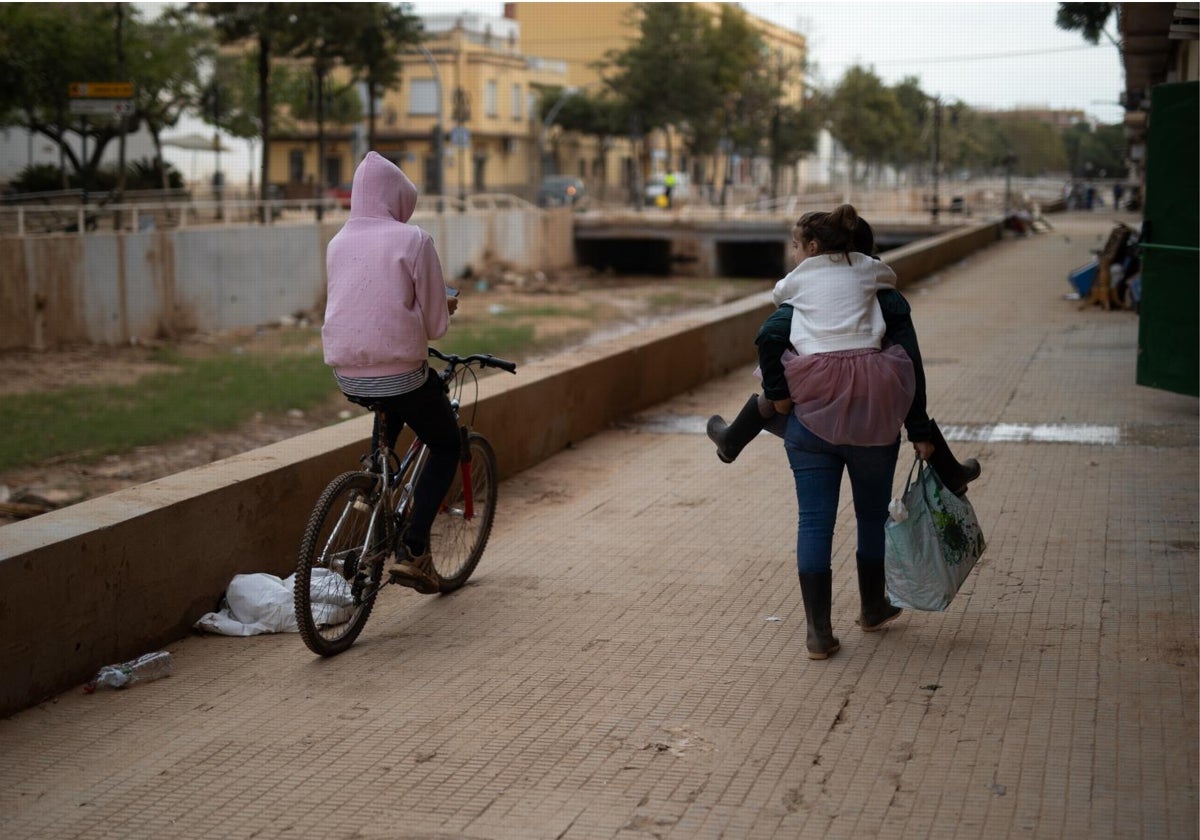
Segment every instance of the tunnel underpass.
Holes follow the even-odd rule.
[[[757,279],[779,279],[787,273],[791,266],[786,264],[786,249],[778,239],[763,241],[740,241],[718,242],[716,246],[716,273],[722,277],[735,277]]]
[[[792,267],[790,252],[790,229],[782,235],[776,226],[768,231],[729,230],[657,236],[647,232],[647,226],[630,225],[623,229],[609,229],[600,234],[576,235],[574,242],[575,263],[598,271],[631,276],[668,276],[679,275],[758,279],[777,279],[785,276]],[[876,230],[876,246],[880,254],[930,235],[931,231],[919,226],[906,226],[889,229],[879,226]]]
[[[645,275],[670,276],[673,272],[670,240],[664,239],[575,239],[576,264],[600,271],[611,271],[621,275]]]

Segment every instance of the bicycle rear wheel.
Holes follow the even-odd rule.
[[[330,657],[347,649],[361,632],[371,612],[381,582],[383,561],[389,544],[390,520],[386,510],[381,512],[372,546],[366,546],[367,529],[375,503],[378,477],[364,472],[347,472],[334,479],[325,489],[311,513],[301,542],[294,589],[295,614],[302,639],[314,653]]]
[[[498,473],[494,451],[488,440],[473,431],[467,438],[471,457],[469,465],[471,496],[471,508],[469,517],[464,489],[462,464],[458,471],[431,529],[430,546],[433,564],[442,580],[441,593],[449,593],[463,586],[475,569],[485,548],[493,524],[498,491]]]

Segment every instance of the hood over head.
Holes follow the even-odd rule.
[[[370,151],[358,165],[354,176],[350,202],[350,218],[369,217],[391,218],[401,222],[407,222],[414,212],[418,195],[417,189],[399,167],[374,151]]]

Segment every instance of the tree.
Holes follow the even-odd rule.
[[[132,29],[125,50],[129,57],[130,76],[136,80],[134,93],[137,112],[144,121],[154,143],[157,166],[163,190],[169,188],[168,169],[163,163],[161,135],[163,129],[175,126],[184,113],[195,108],[203,100],[204,88],[201,78],[201,68],[210,63],[215,54],[215,46],[211,30],[198,22],[193,14],[183,9],[169,7],[162,15],[146,24]]]
[[[727,139],[721,201],[724,205],[731,172],[732,152],[747,156],[768,155],[772,162],[772,185],[776,184],[778,176],[776,164],[790,154],[781,144],[787,138],[795,139],[794,130],[803,128],[803,120],[793,113],[788,114],[785,133],[785,116],[782,109],[783,84],[785,75],[791,68],[770,65],[767,60],[769,52],[761,36],[741,9],[733,5],[722,5],[717,24],[706,31],[706,49],[710,56],[709,66],[713,74],[712,83],[719,105],[711,114],[708,127]],[[704,126],[704,114],[696,114],[694,125]]]
[[[1125,158],[1125,139],[1122,125],[1100,126],[1093,130],[1088,123],[1081,121],[1063,131],[1062,140],[1065,155],[1074,178],[1098,177],[1125,177],[1127,173]]]
[[[1060,132],[1050,123],[1020,115],[1000,115],[995,116],[1002,147],[1017,157],[1016,170],[1020,175],[1035,176],[1048,172],[1066,170],[1068,163],[1067,156]]]
[[[1120,49],[1120,45],[1105,27],[1108,20],[1116,8],[1116,3],[1095,3],[1061,2],[1057,10],[1056,21],[1058,28],[1068,31],[1078,31],[1089,43],[1098,44],[1101,33]]]
[[[368,148],[376,148],[376,102],[383,92],[396,85],[400,81],[402,64],[398,54],[421,43],[423,35],[421,20],[409,12],[411,7],[406,4],[396,6],[386,3],[348,4],[345,9],[355,19],[350,22],[351,37],[345,45],[344,62],[367,87]]]
[[[269,196],[269,153],[272,110],[272,99],[270,94],[271,66],[275,43],[289,32],[293,6],[303,4],[262,2],[264,3],[196,3],[193,7],[213,20],[220,42],[224,44],[239,44],[251,40],[257,43],[257,65],[259,114],[258,121],[263,148],[261,162],[260,197],[265,202]]]
[[[909,168],[920,165],[929,160],[932,141],[929,136],[932,130],[929,105],[931,97],[921,88],[919,77],[907,76],[891,88],[902,119],[895,125],[896,137],[887,156],[888,162],[899,168]]]
[[[18,125],[47,137],[59,145],[62,160],[78,174],[76,180],[86,188],[96,185],[99,163],[108,144],[122,133],[119,117],[90,115],[86,120],[69,115],[70,83],[94,81],[130,81],[133,87],[133,113],[126,117],[125,131],[136,132],[144,125],[150,132],[156,148],[157,170],[165,188],[169,170],[162,164],[161,131],[175,124],[184,112],[195,107],[201,90],[200,69],[213,54],[212,33],[184,12],[174,8],[145,23],[134,4],[0,4],[0,124]],[[72,180],[64,164],[60,176],[63,187]],[[73,134],[81,137],[78,152],[68,140]],[[118,169],[116,181],[119,190],[124,174]]]
[[[120,121],[110,116],[94,116],[84,119],[69,115],[69,87],[72,82],[120,80],[114,47],[115,19],[110,4],[40,4],[0,3],[0,117],[5,125],[16,125],[51,139],[59,148],[62,159],[80,175],[85,186],[91,183],[107,144],[121,132]],[[126,123],[129,131],[136,131],[140,124],[137,113]],[[70,135],[77,135],[81,141],[78,153],[68,142]],[[65,188],[68,177],[65,165],[61,174]],[[136,15],[131,15],[131,24],[136,23]]]
[[[784,167],[796,165],[803,156],[816,148],[817,128],[817,119],[812,110],[783,104],[777,104],[770,128],[768,157],[770,162],[772,183],[771,188],[772,197],[777,197],[780,174]]]
[[[766,134],[771,110],[779,94],[779,85],[762,60],[765,49],[761,38],[740,8],[730,5],[721,5],[717,26],[707,27],[704,32],[704,45],[708,58],[706,66],[711,74],[710,83],[718,108],[698,111],[692,117],[693,127],[714,129],[723,137],[730,138],[735,149],[751,151]]]
[[[611,93],[624,103],[623,109],[629,118],[629,133],[635,138],[654,129],[688,126],[693,133],[699,133],[708,117],[720,104],[706,43],[706,34],[711,27],[708,14],[693,3],[639,3],[633,10],[640,20],[638,37],[624,51],[609,51],[605,67],[610,72],[605,80]]]
[[[312,107],[300,109],[315,120],[317,128],[317,161],[316,188],[318,196],[324,195],[327,186],[325,131],[326,113],[329,103],[326,81],[332,68],[344,53],[351,36],[349,6],[336,4],[329,6],[322,4],[295,4],[289,17],[287,30],[279,37],[279,49],[283,54],[309,60],[314,78],[306,104]],[[315,214],[319,220],[322,216],[323,206],[318,203]]]
[[[887,161],[890,152],[901,138],[900,126],[905,118],[894,91],[884,85],[874,72],[858,65],[847,68],[827,104],[830,131],[852,157],[851,178],[858,179],[857,162],[862,159],[869,165]]]

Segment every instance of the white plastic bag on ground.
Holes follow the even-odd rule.
[[[294,614],[293,597],[294,575],[284,580],[266,573],[234,575],[229,585],[219,610],[202,616],[195,626],[204,631],[225,635],[242,636],[281,632],[298,632]]]
[[[197,629],[221,635],[244,636],[283,632],[298,632],[294,609],[294,594],[295,574],[283,579],[267,573],[234,575],[218,611],[205,614],[194,624]],[[323,569],[313,569],[310,589],[314,608],[320,623],[340,623],[348,618],[352,601],[349,584],[333,572]]]

